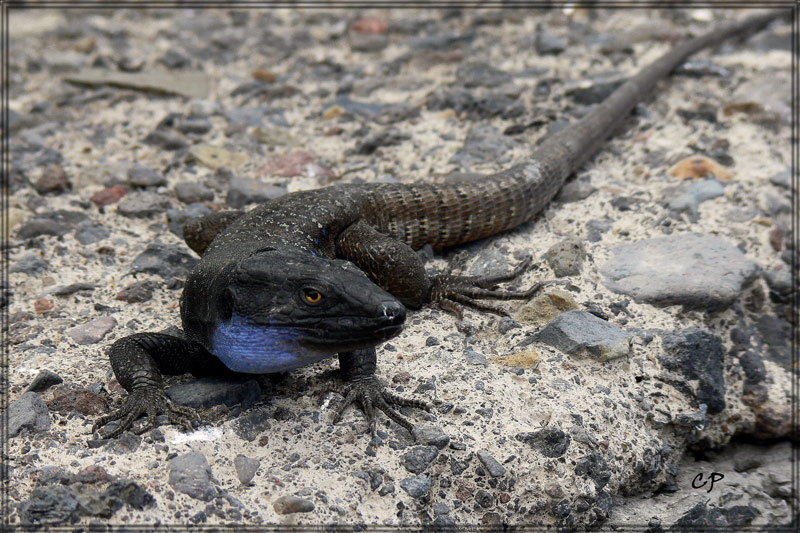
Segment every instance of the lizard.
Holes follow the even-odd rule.
[[[376,346],[400,333],[407,311],[432,303],[459,316],[464,307],[501,314],[505,311],[483,300],[529,299],[541,286],[541,282],[525,290],[498,289],[498,284],[518,278],[530,264],[526,260],[506,275],[484,276],[429,274],[416,251],[427,244],[438,250],[507,231],[535,218],[549,203],[568,178],[593,156],[640,102],[651,95],[658,84],[691,55],[732,36],[757,30],[787,10],[755,15],[740,22],[731,22],[677,45],[633,76],[582,118],[533,146],[530,159],[486,177],[442,183],[387,183],[343,184],[292,193],[259,205],[248,212],[222,211],[189,221],[184,227],[185,241],[201,258],[186,280],[180,302],[183,335],[150,332],[136,333],[115,341],[108,351],[114,375],[129,394],[120,408],[97,419],[92,429],[108,439],[128,430],[142,414],[148,419],[133,431],[141,433],[155,427],[157,414],[166,414],[169,422],[191,430],[191,420],[199,418],[193,409],[171,403],[164,390],[163,376],[190,372],[196,376],[282,373],[338,354],[344,399],[335,411],[334,424],[350,404],[359,403],[374,435],[378,409],[413,434],[413,425],[395,408],[408,406],[431,410],[426,402],[393,394],[376,376],[377,363]]]

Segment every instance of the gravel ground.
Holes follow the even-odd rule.
[[[670,9],[625,10],[517,9],[496,10],[118,9],[11,11],[9,227],[9,359],[8,515],[11,524],[107,526],[188,524],[311,525],[549,525],[567,529],[600,525],[660,529],[793,524],[790,467],[792,279],[790,136],[790,24],[781,20],[747,41],[734,41],[698,55],[637,109],[620,133],[569,182],[555,202],[537,220],[505,234],[425,257],[431,270],[501,273],[531,254],[538,265],[518,283],[563,280],[527,304],[509,304],[510,318],[467,312],[462,320],[430,307],[410,314],[403,334],[379,347],[379,374],[393,391],[435,402],[433,413],[407,408],[415,435],[384,419],[371,439],[362,414],[352,409],[337,426],[330,423],[337,363],[327,360],[280,377],[249,376],[237,381],[169,378],[172,400],[199,408],[204,422],[191,433],[167,424],[139,436],[128,432],[110,442],[91,435],[92,421],[124,401],[104,350],[122,336],[178,325],[178,301],[186,274],[198,259],[180,238],[182,221],[213,211],[251,206],[286,194],[336,183],[442,181],[451,173],[489,173],[523,160],[536,140],[580,117],[619,83],[685,35],[746,14],[746,10]],[[723,474],[715,488],[692,486],[697,475]]]

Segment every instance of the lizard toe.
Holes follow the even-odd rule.
[[[454,314],[459,320],[463,318],[463,308],[467,307],[482,312],[490,313],[502,316],[509,316],[509,312],[501,307],[480,300],[526,300],[531,298],[545,286],[552,282],[537,282],[525,290],[499,289],[495,288],[499,283],[516,279],[528,269],[532,260],[528,257],[524,260],[512,272],[491,276],[467,276],[447,274],[438,275],[433,278],[430,295],[430,301],[445,311]]]
[[[334,423],[340,421],[344,410],[353,403],[358,402],[367,419],[371,434],[375,435],[377,423],[377,411],[383,412],[387,417],[413,434],[414,425],[392,407],[393,405],[419,408],[430,412],[430,406],[425,402],[420,400],[401,397],[386,390],[384,385],[374,376],[367,376],[353,380],[347,387],[347,394],[344,401],[338,408],[334,417]]]

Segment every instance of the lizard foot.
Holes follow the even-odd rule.
[[[166,414],[170,423],[180,426],[189,431],[193,430],[191,422],[200,418],[193,408],[173,404],[162,390],[154,388],[137,389],[130,393],[122,407],[113,412],[99,418],[92,427],[92,432],[98,432],[101,438],[113,438],[132,427],[135,420],[145,413],[147,421],[138,428],[133,429],[134,434],[140,434],[156,427],[156,419],[159,414]],[[103,430],[104,426],[117,420],[121,420],[116,428],[107,432]]]
[[[377,419],[375,409],[382,411],[392,420],[413,434],[414,425],[391,406],[408,406],[422,409],[431,412],[431,407],[428,403],[421,400],[404,398],[387,391],[385,386],[373,375],[353,379],[343,390],[345,398],[341,405],[337,408],[333,420],[334,425],[340,421],[346,408],[357,401],[361,406],[369,424],[371,434],[375,436]]]
[[[480,311],[487,312],[503,316],[509,316],[508,310],[478,300],[484,299],[503,300],[525,300],[530,298],[540,290],[547,282],[537,282],[525,291],[495,289],[499,283],[514,280],[527,270],[532,260],[528,257],[519,264],[513,271],[503,274],[488,276],[466,276],[446,274],[435,276],[432,281],[430,301],[440,308],[455,315],[459,320],[463,318],[463,310],[465,306]]]

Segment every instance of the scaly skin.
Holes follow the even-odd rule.
[[[545,140],[535,150],[528,161],[484,178],[445,183],[343,185],[295,193],[257,207],[249,212],[218,213],[186,225],[186,243],[203,257],[187,280],[180,304],[185,338],[155,333],[136,334],[117,341],[109,351],[113,369],[121,385],[131,393],[121,409],[96,421],[95,430],[112,421],[122,420],[115,430],[101,433],[113,437],[131,426],[142,413],[149,419],[137,432],[152,428],[158,413],[166,413],[171,422],[188,428],[195,415],[190,409],[171,405],[163,391],[162,374],[218,375],[229,372],[261,373],[283,371],[337,354],[346,383],[345,401],[335,416],[336,421],[349,403],[360,402],[374,433],[376,407],[409,431],[414,427],[391,407],[395,405],[428,408],[423,402],[401,398],[385,391],[375,376],[376,362],[375,345],[399,333],[405,317],[405,306],[415,308],[432,303],[460,315],[463,305],[494,313],[504,313],[481,299],[528,299],[539,286],[523,291],[496,290],[496,284],[518,276],[527,264],[506,276],[490,277],[429,276],[415,251],[426,244],[440,249],[506,231],[534,218],[544,209],[569,176],[594,155],[635,106],[651,94],[657,84],[689,56],[728,37],[756,30],[789,9],[735,22],[677,46],[638,73],[582,119]]]

